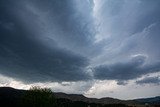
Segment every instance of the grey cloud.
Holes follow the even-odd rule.
[[[130,55],[139,54],[147,54],[148,56],[148,61],[146,62],[153,63],[160,59],[159,58],[160,52],[159,48],[160,42],[159,43],[160,38],[159,34],[160,22],[160,10],[159,6],[160,2],[158,0],[154,1],[146,0],[133,0],[135,1],[121,0],[116,1],[108,0],[97,1],[97,11],[96,16],[99,23],[100,23],[99,28],[98,36],[103,43],[103,50],[95,59],[94,66],[98,65],[108,63],[118,62],[128,60],[129,57],[130,59]]]
[[[130,61],[115,63],[106,65],[102,65],[95,67],[94,71],[93,69],[94,75],[94,77],[97,79],[103,80],[107,79],[110,80],[115,80],[119,81],[118,84],[120,83],[120,84],[125,82],[125,81],[137,78],[145,74],[157,72],[160,70],[160,62],[159,62],[152,64],[146,64],[146,57],[141,55],[137,55],[139,56],[136,56],[129,60]]]
[[[20,33],[22,34],[18,34],[18,36],[14,35],[5,35],[1,36],[0,45],[0,60],[1,58],[0,64],[1,62],[0,68],[1,68],[0,72],[5,75],[22,79],[28,81],[71,81],[84,80],[88,78],[88,76],[85,72],[85,68],[88,64],[88,60],[82,56],[76,55],[73,53],[69,51],[58,49],[55,47],[51,49],[47,47],[44,46],[36,41],[31,40],[27,38],[24,37],[26,36],[19,37],[22,35],[26,35],[26,33]],[[11,36],[13,37],[8,37]]]
[[[99,48],[94,47],[94,38],[96,31],[93,18],[93,1],[86,1],[84,0],[83,2],[72,0],[66,1],[68,0],[57,0],[59,1],[53,0],[41,0],[39,3],[39,0],[31,1],[33,0],[29,0],[25,2],[23,4],[23,2],[20,4],[25,6],[19,8],[23,8],[24,11],[17,12],[14,13],[19,16],[21,17],[18,17],[22,19],[26,18],[30,20],[25,20],[27,26],[31,26],[32,24],[28,21],[32,21],[35,23],[33,26],[38,23],[38,28],[39,32],[44,31],[45,31],[45,39],[46,38],[52,39],[56,41],[58,45],[59,46],[63,48],[67,48],[67,49],[75,52],[76,53],[81,54],[84,56],[91,57],[90,53],[95,54]],[[30,19],[31,14],[34,17]],[[90,47],[90,50],[86,49]],[[83,10],[85,7],[85,11]],[[35,29],[37,29],[36,28],[32,28]],[[18,15],[21,14],[23,15]]]
[[[109,64],[109,66],[114,65],[116,65],[118,62],[125,63],[126,60],[129,60],[131,55],[139,54],[143,54],[148,56],[146,63],[149,65],[153,66],[153,64],[158,62],[160,57],[160,52],[159,48],[160,44],[159,40],[160,40],[159,36],[160,20],[160,9],[159,4],[160,6],[160,1],[156,0],[157,1],[143,0],[136,0],[132,1],[126,0],[117,0],[119,1],[105,0],[99,1],[97,0],[98,4],[97,9],[97,18],[100,24],[99,33],[99,38],[105,43],[103,49],[104,49],[102,53],[97,57],[95,59],[94,66],[101,65]]]
[[[127,81],[117,81],[117,85],[126,85],[127,83]]]
[[[94,66],[93,73],[95,79],[107,79],[118,80],[118,84],[124,84],[126,80],[137,78],[147,73],[156,72],[160,70],[159,55],[159,43],[160,14],[159,1],[136,0],[132,1],[122,0],[117,1],[107,0],[103,0],[96,4],[91,0],[78,1],[74,0],[13,0],[0,0],[0,11],[1,13],[0,18],[0,71],[2,74],[26,81],[71,81],[86,80],[91,78],[87,72],[87,68]],[[95,38],[98,34],[102,40],[96,43]],[[131,55],[138,55],[137,57],[130,58]],[[99,8],[93,7],[100,4]],[[93,13],[95,8],[97,13]],[[95,25],[100,22],[99,26]],[[147,55],[147,58],[144,56]]]
[[[147,26],[158,21],[159,21],[160,15],[159,16],[160,11],[159,4],[160,6],[160,1],[156,0],[157,1],[143,0],[136,0],[132,1],[124,0],[115,1],[109,0],[101,0],[104,2],[100,2],[102,6],[99,9],[99,13],[98,13],[100,17],[103,28],[104,26],[105,31],[109,31],[113,33],[111,35],[113,36],[122,35],[118,37],[123,37],[128,36],[141,31]]]
[[[69,5],[71,1],[48,1],[50,0],[42,1],[28,1],[14,0],[16,1],[8,0],[2,0],[0,3],[0,9],[1,13],[0,18],[1,23],[0,26],[0,73],[7,76],[22,80],[24,82],[29,82],[52,81],[74,81],[87,80],[91,77],[87,73],[86,67],[87,67],[89,63],[89,59],[79,54],[76,54],[74,50],[58,46],[60,44],[67,45],[67,43],[72,43],[72,41],[76,43],[80,40],[84,42],[79,42],[79,44],[87,43],[89,41],[85,41],[87,37],[83,33],[89,31],[84,31],[87,29],[75,28],[79,26],[82,27],[78,21],[76,23],[76,19],[71,19],[74,12],[73,7]],[[49,11],[49,13],[53,12],[53,14],[49,17],[52,25],[55,24],[57,28],[62,29],[60,30],[65,30],[61,35],[57,33],[51,35],[54,36],[48,42],[48,38],[45,27],[51,26],[50,25],[43,27],[43,20],[39,20],[42,18],[38,12],[41,5],[42,13]],[[63,39],[63,41],[68,41],[66,44],[61,42],[56,39],[56,37]],[[76,37],[75,32],[79,33]],[[65,34],[69,32],[68,37]],[[80,14],[75,17],[82,16]],[[73,31],[75,33],[69,33]],[[83,22],[82,20],[79,22]],[[54,23],[51,20],[52,19]]]
[[[141,80],[136,81],[137,84],[155,84],[159,85],[160,83],[160,77],[147,77]]]

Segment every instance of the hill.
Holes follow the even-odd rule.
[[[93,105],[89,107],[93,107],[111,107],[116,105],[120,105],[117,107],[123,107],[139,105],[145,105],[147,103],[151,105],[160,105],[160,96],[155,97],[151,98],[138,99],[130,100],[123,100],[111,98],[108,97],[104,98],[96,99],[98,98],[88,98],[83,95],[79,94],[68,94],[59,92],[57,93],[53,93],[53,94],[57,100],[57,102],[59,105],[63,105],[63,107],[70,107],[74,106],[79,107],[84,107],[89,105]],[[23,96],[26,92],[26,90],[20,90],[8,87],[0,87],[0,104],[2,105],[6,105],[8,107],[13,107],[13,105],[18,107],[19,101],[20,103]]]
[[[134,101],[145,104],[146,103],[153,105],[157,105],[160,104],[160,96],[156,96],[156,97],[147,98],[135,99]]]

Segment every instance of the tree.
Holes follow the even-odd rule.
[[[56,100],[51,90],[52,89],[45,88],[35,87],[31,87],[30,90],[27,91],[24,95],[22,99],[22,107],[56,107]]]

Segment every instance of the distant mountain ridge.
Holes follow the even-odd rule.
[[[145,104],[145,103],[152,104],[160,105],[160,96],[155,97],[151,98],[138,99],[130,100],[122,100],[113,98],[109,98],[109,97],[97,99],[98,98],[88,98],[83,95],[79,94],[69,94],[58,92],[54,93],[53,93],[57,99],[66,99],[72,101],[79,101],[87,103],[105,104],[123,104],[130,105]],[[17,102],[26,91],[27,90],[20,90],[9,87],[0,87],[0,104],[1,102],[5,103],[5,101],[7,101],[12,102],[16,104]]]
[[[54,94],[57,98],[61,98],[68,99],[74,101],[81,101],[89,103],[93,103],[108,104],[120,104],[118,103],[127,104],[133,104],[138,103],[136,101],[126,100],[121,100],[113,98],[108,97],[97,99],[99,98],[88,98],[83,95],[79,94],[69,94],[63,93],[59,92],[61,93],[54,93]]]
[[[108,97],[100,98],[101,99],[95,98],[88,98],[83,95],[79,94],[68,94],[60,92],[58,93],[54,93],[57,98],[63,98],[68,99],[74,101],[82,101],[90,103],[94,103],[109,104],[120,104],[118,103],[127,104],[146,104],[144,103],[153,104],[160,104],[160,96],[153,97],[149,98],[144,98],[129,100],[122,100]]]
[[[155,96],[157,97],[145,98],[137,99],[133,100],[136,101],[140,103],[144,103],[153,104],[160,104],[160,96]]]

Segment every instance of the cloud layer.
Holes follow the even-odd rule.
[[[95,0],[95,16],[100,25],[99,31],[96,36],[98,43],[103,43],[103,52],[93,60],[93,64],[94,68],[93,71],[95,79],[108,80],[117,80],[120,84],[124,82],[129,80],[138,78],[146,74],[151,73],[158,72],[160,69],[160,51],[158,47],[160,45],[158,41],[160,40],[159,32],[160,24],[159,20],[160,16],[160,10],[159,6],[160,2],[156,1],[152,2],[153,1],[137,0],[133,1],[123,0],[118,1],[106,0],[99,1]]]
[[[160,25],[160,1],[138,0],[131,1],[127,0],[121,0],[117,1],[109,0],[87,0],[81,1],[69,0],[29,0],[25,1],[19,0],[0,0],[0,13],[1,11],[0,20],[0,74],[8,76],[24,82],[44,82],[48,81],[55,82],[61,82],[66,81],[71,82],[91,80],[116,80],[118,84],[125,85],[125,81],[136,79],[146,74],[158,72],[160,71],[160,49],[159,51],[160,41],[159,31]],[[157,79],[154,79],[156,84]]]
[[[0,40],[0,73],[9,76],[19,79],[25,82],[53,81],[75,81],[86,80],[90,78],[88,74],[86,67],[89,65],[88,58],[80,54],[77,54],[76,49],[74,51],[75,45],[77,49],[83,47],[85,47],[80,45],[87,45],[88,41],[90,41],[87,36],[91,36],[90,31],[83,27],[90,26],[90,18],[85,18],[84,21],[78,18],[79,16],[83,17],[85,13],[80,12],[76,15],[77,10],[74,10],[74,5],[69,5],[69,2],[65,1],[50,1],[50,0],[38,2],[39,1],[22,1],[18,0],[14,1],[9,0],[5,1],[1,1],[0,6],[2,14],[0,18],[0,33],[1,31]],[[87,11],[90,12],[90,8],[89,5]],[[51,19],[47,19],[48,16]],[[81,24],[83,21],[84,25]],[[83,41],[82,43],[79,41]]]
[[[142,84],[154,84],[159,85],[160,83],[160,77],[158,76],[154,77],[147,77],[140,80],[136,81],[136,83],[141,85]]]
[[[160,62],[158,62],[154,64],[145,64],[145,60],[147,60],[145,56],[139,55],[138,56],[134,56],[133,58],[128,61],[124,62],[114,63],[115,64],[102,65],[95,67],[94,72],[94,74],[95,78],[104,80],[106,79],[110,80],[114,80],[123,81],[137,78],[143,75],[156,72],[160,71]]]

